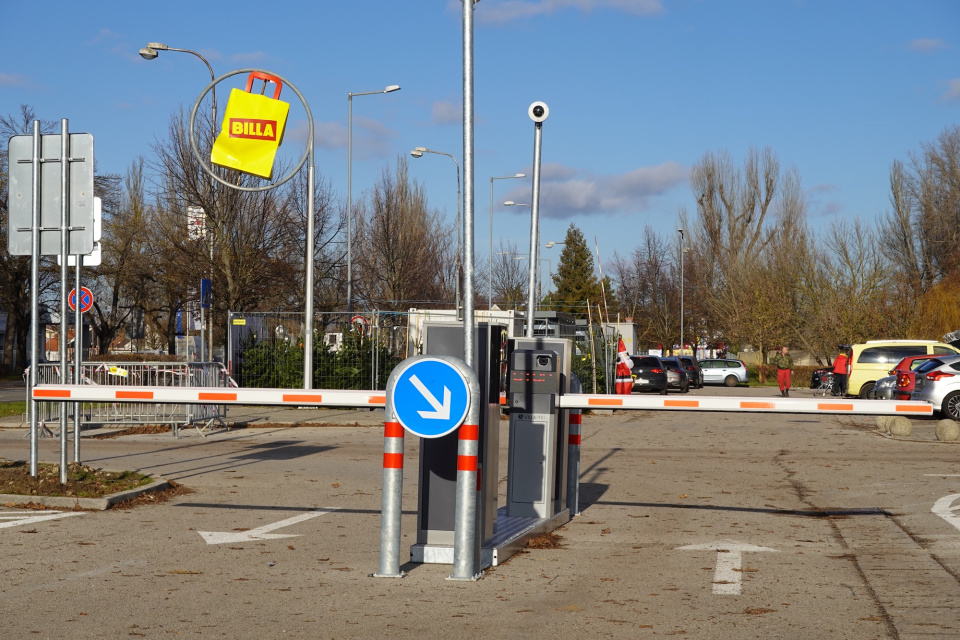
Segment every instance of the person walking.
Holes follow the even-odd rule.
[[[789,397],[789,391],[791,384],[791,370],[793,366],[792,358],[788,353],[788,348],[784,345],[778,354],[773,357],[771,361],[777,369],[777,382],[782,396]]]
[[[841,353],[835,358],[833,368],[834,380],[833,395],[846,396],[847,392],[847,386],[849,366],[848,356],[845,349],[841,346]]]

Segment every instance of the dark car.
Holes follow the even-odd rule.
[[[677,388],[683,393],[687,393],[691,385],[690,378],[684,367],[684,363],[678,358],[674,357],[666,357],[661,359],[667,374],[668,382],[668,388]]]
[[[692,356],[685,356],[681,355],[678,358],[687,372],[691,387],[696,388],[696,389],[703,388],[704,384],[704,379],[702,369],[696,357]]]
[[[632,355],[631,374],[633,378],[633,391],[656,390],[666,396],[668,386],[667,375],[660,357],[650,356]]]

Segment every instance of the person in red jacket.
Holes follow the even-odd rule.
[[[845,396],[847,393],[849,366],[849,360],[846,351],[841,347],[841,353],[835,358],[833,366],[834,384],[832,392],[833,395]]]

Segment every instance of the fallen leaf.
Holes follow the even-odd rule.
[[[340,483],[333,483],[331,486],[335,488],[338,488],[340,485]]]
[[[686,494],[681,494],[680,497],[682,499],[684,499],[688,497],[688,495]]]

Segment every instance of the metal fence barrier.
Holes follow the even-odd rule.
[[[313,388],[384,390],[390,372],[408,353],[407,313],[373,311],[353,314],[342,312],[319,312],[315,315],[314,365]],[[242,387],[281,388],[303,388],[304,313],[300,312],[230,312],[228,322],[228,345],[227,364],[232,378]]]
[[[85,385],[135,387],[237,387],[223,365],[216,362],[205,363],[151,362],[136,363],[124,362],[88,362],[81,365],[81,383]],[[224,425],[223,419],[226,415],[226,405],[208,404],[186,404],[93,402],[80,404],[81,423],[105,425],[170,425],[176,437],[181,426],[196,426],[201,433],[203,429],[217,424]],[[42,425],[59,422],[61,402],[38,402],[38,419]],[[37,373],[38,384],[60,384],[60,365],[56,363],[40,363]],[[71,362],[68,366],[68,382],[73,382],[74,366]],[[73,413],[73,403],[67,403],[67,412]],[[27,395],[28,404],[31,397],[28,384]]]

